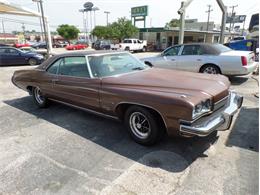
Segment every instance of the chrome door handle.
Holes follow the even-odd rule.
[[[175,59],[171,59],[171,61],[175,61]]]
[[[201,59],[197,59],[197,61],[203,61]]]

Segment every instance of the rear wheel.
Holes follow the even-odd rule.
[[[124,122],[128,129],[128,131],[132,138],[138,143],[144,145],[152,145],[159,141],[162,136],[163,132],[164,131],[161,131],[159,127],[159,123],[153,113],[152,113],[147,109],[142,107],[136,106],[131,106],[126,112]]]
[[[30,58],[28,62],[30,65],[36,65],[37,64],[37,60],[33,58]]]
[[[39,106],[40,108],[44,108],[48,106],[48,99],[45,97],[44,96],[42,93],[40,88],[38,87],[33,88],[33,92],[32,90],[34,100],[38,107]]]
[[[127,47],[126,46],[125,51],[130,51],[130,49],[131,48]]]
[[[217,66],[209,64],[210,65],[206,65],[202,67],[200,72],[202,73],[211,74],[220,74],[221,73],[219,68]]]
[[[142,52],[146,52],[147,48],[144,46],[142,50]]]

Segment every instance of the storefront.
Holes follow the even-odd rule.
[[[161,28],[140,28],[139,31],[139,36],[138,38],[142,40],[147,40],[148,45],[148,49],[153,50],[163,50],[168,47],[174,45],[178,44],[179,32],[179,30],[174,28],[173,29]],[[208,31],[190,30],[185,30],[184,43],[199,42],[204,42],[204,40],[208,43],[216,43],[219,41],[220,33],[219,31]],[[229,34],[226,34],[224,41],[225,42],[229,41],[228,40]]]

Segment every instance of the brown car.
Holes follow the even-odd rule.
[[[127,52],[93,51],[95,52],[82,52],[61,54],[50,58],[38,67],[31,70],[24,70],[16,71],[12,78],[12,82],[18,87],[29,92],[33,97],[36,103],[40,107],[47,107],[49,100],[51,100],[69,105],[103,115],[118,119],[124,122],[128,129],[130,134],[135,141],[141,144],[148,145],[153,144],[162,138],[166,131],[169,135],[179,135],[188,137],[195,136],[206,136],[216,130],[225,130],[229,128],[232,121],[232,117],[242,104],[244,98],[229,90],[230,83],[225,76],[194,73],[155,68],[146,65]]]

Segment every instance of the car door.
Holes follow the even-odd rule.
[[[8,65],[7,61],[8,63],[8,56],[5,52],[6,48],[0,48],[0,65]]]
[[[27,64],[27,60],[25,56],[22,54],[24,53],[16,49],[12,48],[9,48],[5,50],[5,54],[7,55],[8,63],[9,64],[13,65],[18,64]]]
[[[171,69],[177,69],[177,64],[179,56],[178,55],[180,51],[181,47],[180,45],[178,45],[171,47],[166,49],[166,50],[162,52],[161,56],[159,56],[153,64],[157,67]]]
[[[179,70],[195,72],[199,72],[199,68],[200,68],[203,62],[203,58],[204,58],[203,54],[203,50],[200,45],[193,44],[189,45],[184,45],[180,54],[177,66],[178,71]]]
[[[100,102],[99,93],[101,82],[100,78],[91,78],[90,69],[87,64],[86,57],[84,56],[79,56],[75,57],[64,57],[61,62],[59,66],[58,76],[54,83],[54,88],[55,92],[59,97],[62,101],[78,106],[88,108],[88,109],[99,110],[100,108]]]

